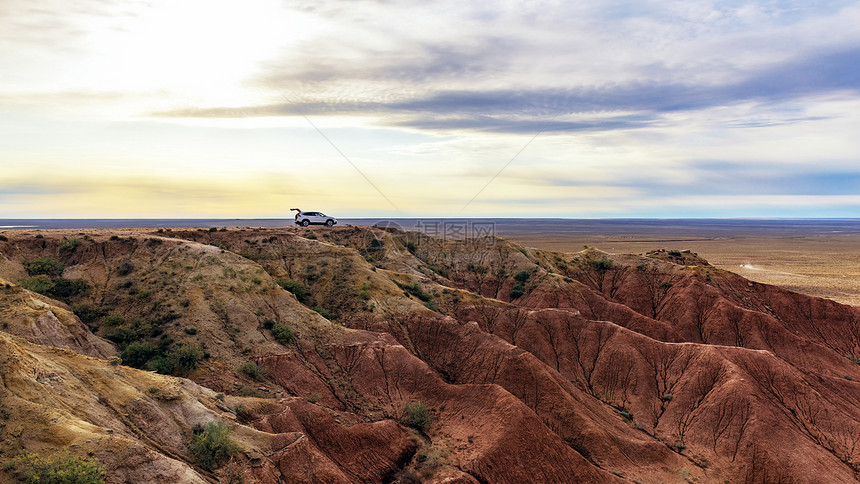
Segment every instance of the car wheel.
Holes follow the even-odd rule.
[[[301,224],[304,228],[305,227],[309,226],[310,223],[308,219],[306,219],[301,222]]]
[[[333,220],[330,219],[326,221],[325,225],[329,227],[333,226],[334,224]]]

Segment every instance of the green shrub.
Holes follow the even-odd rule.
[[[88,295],[92,288],[88,282],[81,278],[73,280],[66,279],[58,276],[54,281],[54,285],[46,294],[53,298],[65,300]]]
[[[123,316],[115,314],[111,314],[104,318],[104,324],[108,326],[120,326],[125,323],[125,319]]]
[[[290,280],[282,280],[277,282],[282,288],[294,294],[298,301],[304,304],[307,303],[311,295],[310,290],[308,287],[300,283]]]
[[[289,327],[284,325],[278,324],[274,324],[272,327],[271,332],[276,341],[284,345],[289,344],[293,342],[295,338],[295,334],[293,330]]]
[[[250,362],[250,361],[243,364],[239,367],[239,371],[257,381],[262,381],[267,375],[266,370],[258,366],[257,362]]]
[[[227,463],[239,450],[239,446],[230,436],[231,431],[227,425],[221,422],[210,422],[192,436],[192,440],[188,447],[190,452],[198,464],[203,468],[211,471],[220,467]]]
[[[414,255],[417,250],[417,244],[414,242],[410,241],[405,243],[405,246],[408,251]]]
[[[176,364],[176,369],[175,371],[181,375],[197,368],[199,361],[203,358],[204,354],[201,348],[194,344],[186,343],[178,346],[171,354]]]
[[[328,309],[320,307],[315,307],[312,309],[326,319],[330,320],[332,319],[332,315],[330,311]]]
[[[514,274],[514,279],[522,283],[528,280],[531,274],[529,271],[519,271],[515,276]]]
[[[524,288],[523,284],[519,283],[515,285],[514,285],[510,291],[509,295],[512,300],[523,296],[525,292],[525,288]]]
[[[131,328],[122,326],[104,333],[104,338],[117,344],[123,347],[131,343],[140,339],[138,332]]]
[[[64,237],[59,246],[60,251],[74,251],[78,247],[80,243],[80,239],[75,238],[68,239]]]
[[[43,294],[47,294],[54,287],[54,283],[51,277],[41,274],[32,277],[19,283],[20,286],[31,291]]]
[[[413,283],[411,284],[397,284],[403,289],[414,296],[418,297],[421,301],[426,302],[430,301],[433,296],[429,294],[424,292],[418,284],[419,283]]]
[[[0,235],[0,241],[8,241],[8,238],[4,235]]]
[[[146,363],[146,369],[165,375],[172,375],[176,369],[176,361],[168,356],[158,356],[153,358]]]
[[[77,303],[72,306],[72,309],[75,315],[79,317],[81,321],[87,324],[93,323],[104,315],[104,311],[101,309],[88,303]]]
[[[410,401],[405,404],[401,418],[401,423],[406,426],[414,428],[421,431],[426,431],[430,426],[432,422],[432,416],[426,404],[419,401]]]
[[[606,258],[598,258],[600,259],[590,260],[588,263],[590,267],[594,270],[598,272],[605,272],[609,270],[613,267],[613,263],[610,259]]]
[[[60,277],[53,277],[43,274],[39,274],[21,282],[20,286],[32,291],[57,299],[66,300],[86,295],[90,292],[91,287],[87,281],[83,279],[70,280]]]
[[[43,256],[31,261],[25,261],[23,265],[30,276],[42,275],[55,276],[61,275],[64,269],[64,264],[60,261],[47,256]]]
[[[123,362],[128,366],[136,368],[142,368],[153,358],[159,354],[159,348],[156,346],[148,342],[133,342],[126,347],[120,355]]]
[[[25,451],[13,461],[15,472],[22,483],[30,484],[105,484],[106,472],[97,461],[73,456],[67,451],[61,451],[49,457],[42,457]]]
[[[116,271],[119,276],[125,276],[133,272],[135,268],[131,261],[127,260],[120,263],[117,268]]]

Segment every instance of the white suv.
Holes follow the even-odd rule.
[[[337,224],[337,219],[320,212],[305,212],[295,208],[291,211],[297,211],[295,218],[295,223],[298,225],[307,226],[313,224],[331,226]]]

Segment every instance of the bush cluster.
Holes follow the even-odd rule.
[[[67,451],[63,451],[48,457],[42,457],[25,451],[14,460],[13,464],[16,474],[21,481],[27,484],[55,483],[62,484],[105,484],[106,472],[97,461],[73,456]]]
[[[420,299],[421,301],[426,302],[430,301],[433,297],[431,294],[425,293],[417,283],[405,284],[398,283],[399,286],[408,293]]]
[[[196,462],[203,468],[211,471],[224,465],[239,452],[239,446],[230,436],[231,430],[227,425],[221,422],[210,422],[204,426],[195,428],[192,440],[188,447]]]
[[[63,238],[58,248],[62,251],[70,251],[68,252],[74,251],[78,247],[80,243],[80,239],[74,238],[69,239],[67,238]]]
[[[146,341],[134,341],[126,345],[120,356],[124,364],[131,367],[153,371],[161,374],[183,376],[198,367],[199,362],[204,356],[202,349],[194,344],[186,343],[173,346],[171,338],[163,338],[160,345],[156,345]]]
[[[427,405],[419,401],[410,401],[405,404],[401,418],[401,423],[406,426],[414,428],[423,432],[430,428],[432,421],[432,416]]]
[[[260,381],[264,379],[267,375],[266,370],[258,366],[258,364],[250,361],[243,364],[239,367],[239,371],[250,377],[255,380]]]
[[[607,258],[599,258],[597,259],[588,261],[590,268],[598,272],[605,272],[609,270],[613,267],[613,261]]]
[[[282,280],[277,282],[282,288],[294,294],[298,301],[305,305],[310,299],[311,295],[310,290],[307,286],[292,280]]]
[[[60,276],[64,269],[64,265],[61,261],[45,256],[31,261],[24,261],[23,264],[27,273],[31,276],[43,275],[52,276]]]
[[[295,334],[291,327],[280,324],[275,323],[271,328],[271,332],[276,341],[281,344],[285,345],[289,344],[293,342],[295,338]]]
[[[32,291],[60,300],[66,301],[87,295],[92,289],[90,285],[86,280],[82,279],[69,280],[62,277],[54,277],[43,274],[40,274],[20,282],[20,286]]]

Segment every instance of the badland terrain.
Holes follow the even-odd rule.
[[[632,255],[586,247],[564,252],[533,248],[495,237],[448,239],[394,229],[349,226],[330,228],[259,228],[63,230],[6,230],[0,235],[0,480],[14,481],[32,469],[35,456],[51,457],[62,451],[103,471],[107,482],[443,482],[452,483],[601,482],[856,482],[860,471],[860,308],[746,279],[714,265],[690,250],[669,247]]]

